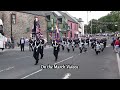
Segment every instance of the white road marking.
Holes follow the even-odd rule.
[[[68,58],[63,60],[56,63],[54,64],[57,64],[65,61],[74,57],[72,56]]]
[[[118,65],[119,73],[119,77],[120,75],[120,58],[118,53],[116,53]]]
[[[13,69],[15,67],[10,67],[5,70],[8,70]]]
[[[44,69],[40,69],[40,70],[34,72],[26,76],[21,78],[22,79],[24,79],[33,75],[43,70]],[[73,56],[71,57],[70,57],[61,61],[54,64],[54,65],[65,61],[70,59],[74,57]]]
[[[72,74],[69,73],[65,74],[65,76],[61,79],[68,79],[71,75]]]
[[[37,73],[43,70],[44,69],[41,69],[28,75],[20,79],[24,79]]]
[[[0,71],[1,72],[10,70],[14,68],[15,67],[11,67],[1,70]]]

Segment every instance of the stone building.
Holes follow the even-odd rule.
[[[26,37],[29,38],[32,30],[34,19],[36,15],[39,19],[41,28],[41,29],[45,39],[47,38],[47,32],[46,34],[47,27],[47,23],[46,19],[45,14],[49,12],[47,11],[0,11],[0,19],[2,19],[4,24],[4,32],[5,36],[9,38],[10,36],[11,38],[11,26],[12,28],[12,34],[15,41],[15,43],[20,41],[19,40],[22,36],[26,38]],[[12,15],[12,20],[11,17],[11,13]],[[12,21],[12,26],[11,23],[11,19]]]

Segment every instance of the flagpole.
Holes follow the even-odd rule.
[[[91,19],[91,35],[92,33],[92,17]],[[91,13],[91,11],[89,12]],[[91,15],[91,16],[92,16],[93,15]]]

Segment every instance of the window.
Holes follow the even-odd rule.
[[[71,30],[72,28],[72,22],[71,24]]]
[[[76,31],[76,24],[74,24],[74,28]]]
[[[50,15],[48,15],[46,16],[47,20],[51,21],[50,20]]]
[[[62,18],[58,18],[59,23],[61,24],[62,22]]]
[[[51,24],[53,28],[54,25],[54,19],[51,19]]]
[[[16,14],[11,14],[12,24],[16,24]]]

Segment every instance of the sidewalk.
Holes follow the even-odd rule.
[[[3,52],[6,51],[13,51],[18,50],[16,51],[20,50],[20,47],[17,47],[17,46],[13,49],[4,49]],[[43,49],[48,49],[53,47],[49,45],[45,45],[47,46]],[[27,46],[24,47],[25,50],[29,50],[29,47]],[[1,49],[0,53],[2,51]]]

